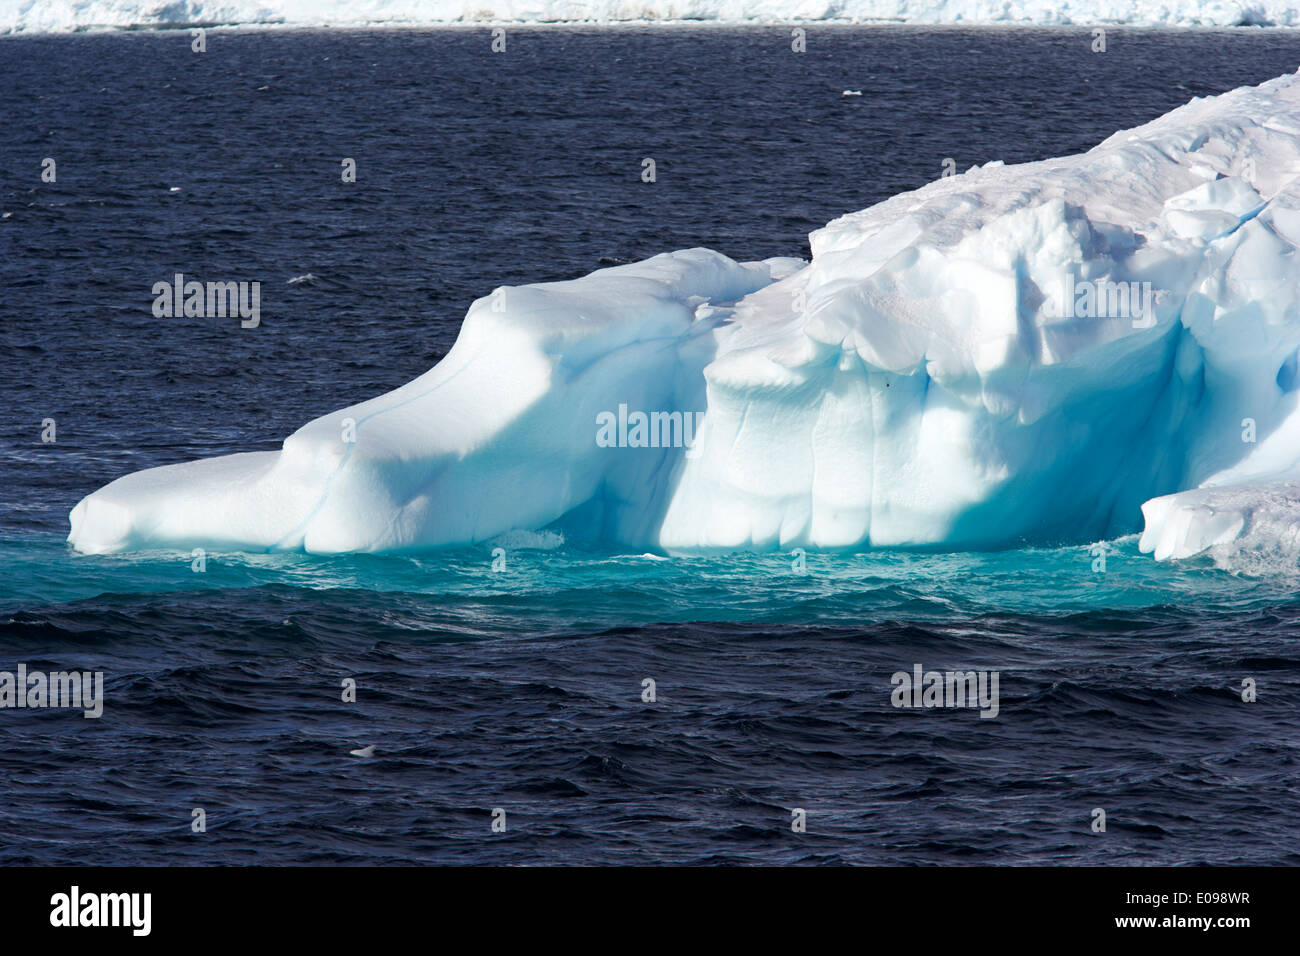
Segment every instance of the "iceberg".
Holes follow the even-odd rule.
[[[175,28],[202,25],[287,25],[291,26],[420,25],[471,23],[606,23],[664,21],[739,23],[841,22],[858,23],[1076,25],[1120,24],[1146,26],[1230,27],[1243,25],[1300,26],[1300,11],[1291,0],[985,0],[681,0],[401,0],[176,0],[166,3],[137,0],[0,0],[0,33],[40,33],[90,29]]]
[[[1144,126],[1115,134],[1085,154],[1011,166],[991,162],[834,220],[810,236],[812,258],[741,263],[704,248],[672,252],[568,281],[498,289],[472,304],[454,347],[434,369],[392,392],[319,418],[286,439],[281,450],[170,465],[125,476],[84,498],[72,511],[70,541],[81,552],[204,547],[264,551],[399,551],[481,543],[515,530],[555,532],[660,553],[888,546],[986,548],[1097,541],[1145,529],[1139,546],[1161,559],[1296,537],[1300,530],[1300,305],[1300,74],[1192,102]]]

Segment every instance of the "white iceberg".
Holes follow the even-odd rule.
[[[187,27],[193,25],[250,25],[335,26],[388,24],[425,25],[456,23],[609,23],[655,21],[688,21],[731,23],[850,22],[889,22],[923,24],[1125,25],[1223,27],[1245,25],[1300,26],[1300,9],[1290,0],[983,0],[665,0],[322,0],[0,0],[0,33],[37,33],[92,29]]]
[[[1300,525],[1300,369],[1300,281],[1300,75],[1190,103],[1136,130],[1118,133],[1086,154],[1015,166],[990,163],[836,220],[811,235],[812,263],[789,259],[740,264],[707,249],[675,252],[571,281],[497,290],[472,305],[454,348],[433,370],[393,392],[313,421],[285,440],[283,449],[156,468],[124,477],[83,499],[71,513],[71,544],[85,552],[203,546],[249,550],[389,551],[485,542],[514,529],[543,529],[665,552],[877,546],[1001,547],[1031,542],[1088,542],[1137,530],[1146,509],[1142,548],[1165,559]]]

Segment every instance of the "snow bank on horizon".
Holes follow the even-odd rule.
[[[1300,512],[1300,75],[1189,103],[1144,127],[1115,134],[1088,153],[1010,167],[992,162],[838,219],[811,234],[812,263],[783,259],[743,264],[702,248],[670,253],[569,281],[503,289],[473,303],[453,350],[431,371],[398,390],[312,421],[286,440],[282,450],[165,466],[126,476],[85,498],[72,512],[70,541],[82,552],[202,546],[248,550],[389,551],[485,542],[518,528],[671,552],[935,545],[959,549],[1095,541],[1136,531],[1147,516],[1140,547],[1160,558],[1297,546]]]
[[[82,0],[0,0],[0,33],[42,33],[107,28],[282,24],[295,26],[470,23],[493,22],[534,23],[577,22],[705,21],[729,23],[848,22],[898,22],[916,24],[1014,24],[1051,26],[1113,24],[1156,26],[1231,27],[1245,25],[1300,26],[1300,6],[1293,0],[949,0],[668,0],[329,0]]]

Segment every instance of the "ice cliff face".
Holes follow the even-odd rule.
[[[452,353],[430,372],[396,391],[312,422],[287,439],[282,451],[202,461],[129,475],[88,496],[72,511],[70,540],[80,551],[199,546],[320,551],[412,549],[482,541],[512,529],[559,525],[573,533],[672,552],[884,545],[979,547],[1102,539],[1146,526],[1141,546],[1162,559],[1300,532],[1300,271],[1300,76],[1189,104],[1142,128],[1116,134],[1086,154],[1011,167],[991,163],[839,219],[811,235],[813,260],[739,264],[706,249],[678,252],[566,282],[499,290],[473,304]]]
[[[1293,0],[1011,0],[680,0],[285,0],[179,0],[148,2],[137,0],[0,0],[0,32],[52,32],[90,28],[181,27],[193,24],[286,24],[304,26],[374,24],[424,24],[482,22],[619,22],[653,20],[786,23],[794,21],[901,22],[920,24],[993,24],[1079,25],[1110,24],[1191,26],[1300,25],[1300,9]]]

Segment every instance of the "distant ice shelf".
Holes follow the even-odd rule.
[[[608,23],[658,21],[685,21],[735,23],[847,22],[890,22],[922,24],[1126,25],[1228,27],[1245,25],[1300,26],[1300,9],[1293,0],[893,0],[647,0],[176,0],[167,3],[136,0],[0,0],[0,32],[37,33],[101,28],[180,27],[202,24],[239,25],[281,24],[294,26],[473,23]]]
[[[1085,154],[1014,166],[977,167],[836,220],[810,235],[813,259],[740,263],[704,248],[673,252],[569,281],[494,290],[473,304],[451,353],[429,372],[398,390],[312,421],[285,440],[282,451],[229,456],[129,474],[84,498],[72,512],[70,542],[86,553],[160,547],[326,552],[406,550],[485,542],[512,530],[544,529],[665,553],[879,546],[1000,547],[1107,539],[1144,528],[1140,547],[1160,559],[1295,547],[1300,530],[1300,296],[1300,75],[1188,104],[1138,129],[1117,133]]]

